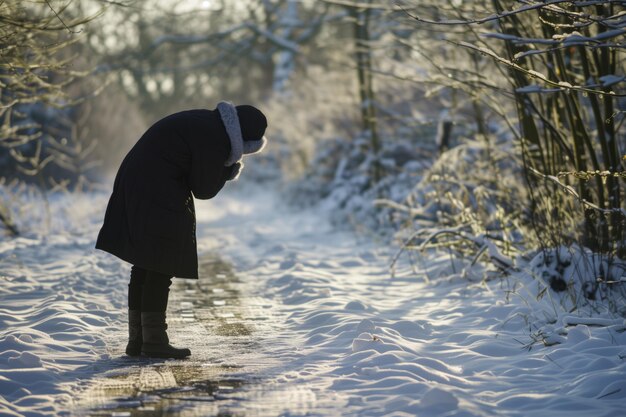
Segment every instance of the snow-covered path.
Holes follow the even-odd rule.
[[[178,280],[169,309],[173,343],[191,344],[193,355],[190,361],[139,362],[121,356],[125,339],[125,292],[129,267],[108,255],[91,250],[106,198],[101,196],[53,202],[55,213],[72,219],[58,225],[58,233],[45,239],[35,237],[1,242],[0,253],[5,284],[0,291],[0,415],[84,415],[88,408],[93,415],[153,415],[200,415],[317,415],[524,416],[542,412],[552,416],[620,416],[626,396],[626,333],[621,319],[598,328],[583,325],[564,327],[562,344],[550,347],[528,343],[531,312],[526,299],[514,293],[510,303],[505,302],[506,284],[470,285],[449,271],[447,259],[429,259],[427,268],[416,275],[406,271],[391,279],[388,269],[389,252],[349,232],[335,231],[319,208],[299,211],[287,208],[275,194],[232,189],[207,202],[197,202],[199,247],[207,278],[197,283]],[[449,275],[427,284],[425,276]]]

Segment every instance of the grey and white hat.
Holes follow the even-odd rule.
[[[224,166],[230,166],[241,160],[244,154],[246,155],[261,152],[267,143],[264,133],[267,126],[267,120],[261,111],[252,106],[247,105],[235,106],[229,102],[223,101],[217,104],[217,109],[224,125],[231,144],[231,152]]]

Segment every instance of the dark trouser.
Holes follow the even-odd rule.
[[[169,288],[172,282],[171,276],[148,270],[132,265],[128,295],[128,304],[129,310],[138,310],[144,312],[165,312],[167,307]]]

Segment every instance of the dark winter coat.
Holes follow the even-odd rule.
[[[103,225],[98,236],[96,248],[106,251],[134,265],[150,270],[182,278],[198,278],[198,269],[194,203],[192,195],[199,199],[210,199],[220,191],[231,174],[232,168],[223,166],[230,153],[231,145],[223,124],[217,111],[207,110],[190,110],[173,114],[162,119],[148,129],[125,157],[116,176],[112,193],[107,207]]]

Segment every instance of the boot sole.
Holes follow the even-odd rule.
[[[183,359],[187,358],[191,355],[190,354],[186,355],[175,355],[160,353],[153,353],[141,351],[141,355],[146,357],[164,359]]]

